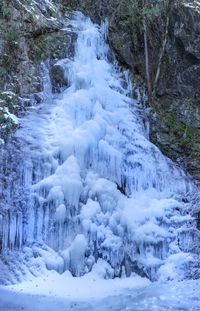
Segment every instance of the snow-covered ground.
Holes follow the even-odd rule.
[[[153,310],[162,311],[168,310],[179,311],[200,311],[200,280],[179,282],[175,281],[152,283],[137,276],[133,276],[129,278],[109,280],[100,279],[93,273],[87,275],[79,278],[73,278],[68,271],[61,276],[56,271],[47,273],[44,277],[32,279],[31,281],[7,287],[0,287],[0,311],[16,311],[20,310],[29,311],[48,311],[87,310],[104,311],[108,310],[119,311],[125,310],[140,311],[149,311]]]

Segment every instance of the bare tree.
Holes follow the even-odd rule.
[[[164,54],[165,54],[168,37],[169,25],[170,13],[172,8],[176,1],[177,0],[128,0],[130,1],[121,0],[118,4],[113,10],[111,18],[112,23],[116,15],[121,13],[120,10],[123,6],[127,7],[129,11],[128,14],[132,16],[132,21],[137,22],[143,30],[144,44],[145,68],[146,81],[148,96],[148,101],[150,105],[151,105],[155,96],[161,70],[161,66],[163,61]],[[158,11],[164,11],[166,15],[166,19],[164,27],[163,38],[160,53],[158,60],[158,64],[157,64],[155,77],[152,83],[149,56],[148,36],[151,18],[160,12]],[[126,16],[122,16],[123,18],[128,17]],[[125,20],[125,25],[128,22]]]
[[[157,69],[154,81],[153,88],[152,96],[154,99],[155,95],[157,86],[160,74],[161,68],[162,63],[166,48],[168,38],[169,24],[170,14],[172,7],[172,5],[176,2],[173,0],[168,0],[167,2],[166,15],[166,19],[164,35],[162,43],[162,47],[160,53],[159,59],[158,62]]]
[[[148,96],[149,104],[152,104],[152,90],[150,74],[149,69],[149,58],[148,45],[147,34],[147,30],[146,15],[144,13],[144,8],[146,8],[146,0],[142,0],[143,9],[142,12],[143,12],[142,15],[143,28],[144,36],[144,42],[145,58],[145,62],[146,78],[147,84]]]

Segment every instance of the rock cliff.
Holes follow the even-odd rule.
[[[4,0],[0,0],[0,33],[1,31],[0,46],[0,82],[0,135],[5,141],[8,133],[16,128],[18,122],[14,115],[21,116],[32,103],[40,101],[40,93],[42,89],[42,63],[46,62],[50,69],[54,87],[56,88],[58,84],[61,85],[67,83],[62,79],[61,72],[58,77],[59,68],[53,67],[57,60],[63,58],[68,52],[69,54],[73,35],[62,31],[64,24],[62,14],[56,6],[49,0],[42,1],[13,0],[8,3]]]

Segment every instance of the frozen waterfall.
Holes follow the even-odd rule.
[[[36,256],[42,257],[48,269],[55,269],[61,273],[69,269],[75,277],[83,275],[98,265],[104,268],[105,277],[129,275],[134,272],[152,279],[173,277],[176,273],[181,274],[192,257],[181,249],[181,238],[194,222],[188,211],[189,205],[184,199],[194,187],[189,177],[179,168],[163,155],[148,139],[148,125],[146,114],[140,102],[139,93],[137,100],[132,98],[130,83],[126,74],[119,69],[115,60],[109,61],[112,57],[108,46],[105,42],[106,27],[95,25],[80,13],[75,13],[63,31],[74,31],[77,35],[74,56],[58,61],[55,65],[63,68],[68,87],[62,88],[60,93],[52,94],[52,87],[47,65],[44,65],[44,89],[42,102],[32,107],[26,117],[21,120],[21,127],[12,138],[12,144],[15,148],[15,153],[7,151],[1,172],[4,177],[1,178],[2,205],[0,209],[0,246],[2,254],[8,250],[33,248]]]

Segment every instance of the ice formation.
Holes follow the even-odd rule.
[[[124,272],[128,277],[133,272],[154,279],[164,276],[172,278],[179,261],[181,262],[180,271],[191,259],[190,255],[182,252],[179,244],[181,234],[193,224],[192,216],[187,214],[188,204],[182,200],[194,187],[189,177],[179,168],[162,154],[148,139],[148,125],[147,118],[139,99],[133,99],[127,73],[121,72],[115,61],[109,62],[111,53],[105,41],[106,27],[95,25],[80,13],[75,13],[69,22],[74,32],[78,34],[74,57],[61,60],[56,64],[64,69],[69,86],[58,94],[52,94],[48,67],[44,64],[44,87],[42,103],[33,107],[29,114],[21,122],[21,127],[12,139],[11,144],[16,146],[16,151],[7,151],[2,168],[2,175],[8,176],[6,184],[2,178],[0,187],[3,196],[0,219],[0,235],[1,251],[4,252],[8,249],[21,249],[26,246],[39,245],[35,252],[45,260],[48,269],[55,269],[61,273],[69,269],[74,276],[80,276],[88,272],[100,262],[107,277],[121,276]],[[65,31],[70,31],[67,25]]]

